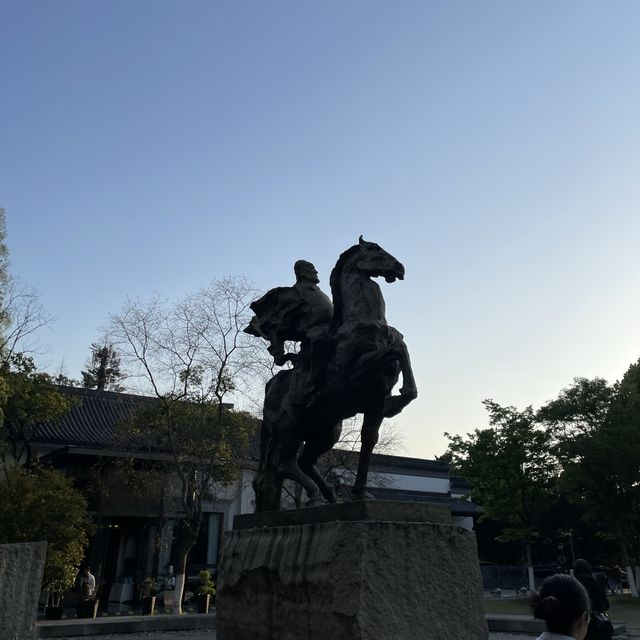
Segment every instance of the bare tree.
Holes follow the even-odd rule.
[[[6,242],[6,211],[0,207],[0,362],[7,363],[15,353],[20,352],[26,355],[33,354],[36,346],[35,333],[40,329],[50,323],[53,318],[45,312],[36,290],[22,283],[11,275],[9,268],[9,252]]]
[[[0,356],[5,362],[18,352],[25,354],[33,354],[37,351],[38,343],[35,333],[52,322],[53,317],[46,312],[40,301],[36,290],[8,276],[5,282],[5,286],[0,299],[0,350]]]
[[[211,285],[172,304],[157,297],[148,302],[128,301],[119,313],[111,317],[108,330],[111,341],[119,353],[131,387],[135,390],[154,394],[158,404],[136,417],[130,426],[149,446],[164,449],[170,458],[169,470],[177,482],[182,516],[179,529],[176,574],[176,605],[180,606],[184,586],[187,559],[200,531],[204,504],[215,498],[216,487],[233,482],[237,477],[239,457],[251,431],[257,429],[257,420],[246,413],[230,410],[228,403],[235,391],[250,383],[257,356],[255,341],[242,331],[252,316],[248,305],[259,293],[251,282],[243,278],[227,278],[213,281]]]

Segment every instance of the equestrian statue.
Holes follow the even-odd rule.
[[[329,278],[333,302],[320,290],[317,271],[311,262],[300,260],[294,264],[296,280],[295,286],[274,288],[250,305],[254,316],[245,332],[269,340],[269,351],[278,367],[289,363],[290,368],[281,370],[266,384],[261,437],[259,468],[253,483],[256,496],[256,511],[279,510],[284,479],[290,479],[304,486],[311,505],[336,501],[335,493],[316,468],[317,459],[332,448],[340,438],[343,420],[362,412],[364,417],[361,432],[361,448],[352,497],[356,499],[372,498],[365,488],[371,458],[383,419],[396,415],[418,395],[406,345],[401,333],[386,323],[384,301],[380,287],[372,278],[382,277],[389,283],[403,279],[405,271],[401,263],[377,244],[363,240],[362,235],[358,243],[341,254]],[[300,342],[298,352],[285,353],[286,342]],[[401,374],[403,380],[398,396],[391,393]]]

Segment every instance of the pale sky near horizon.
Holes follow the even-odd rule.
[[[640,237],[640,3],[538,0],[377,1],[315,2],[303,1],[27,0],[0,0],[0,206],[6,207],[12,272],[39,290],[46,309],[58,319],[40,340],[48,351],[42,362],[55,371],[63,359],[68,375],[77,377],[101,325],[129,297],[149,297],[154,291],[174,299],[221,275],[246,274],[264,288],[293,283],[292,264],[301,257],[316,263],[326,292],[329,273],[340,253],[363,235],[393,253],[406,266],[406,280],[383,285],[389,322],[405,334],[421,396],[394,421],[404,435],[404,454],[429,458],[445,450],[444,431],[465,432],[487,424],[481,401],[488,396],[503,404],[539,406],[578,376],[601,376],[614,381],[640,356],[639,247]]]

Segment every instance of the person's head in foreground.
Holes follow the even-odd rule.
[[[590,613],[589,597],[585,589],[579,581],[568,575],[556,574],[545,579],[538,592],[534,594],[531,601],[534,617],[545,621],[547,632],[579,640],[583,640],[586,636]],[[549,635],[543,634],[540,638],[545,638]]]

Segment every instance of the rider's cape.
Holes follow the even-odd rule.
[[[255,315],[244,331],[250,334],[272,340],[276,335],[282,340],[302,341],[311,326],[331,321],[333,310],[331,301],[319,288],[311,289],[301,289],[295,287],[279,287],[272,289],[259,299],[253,302],[250,306]]]

